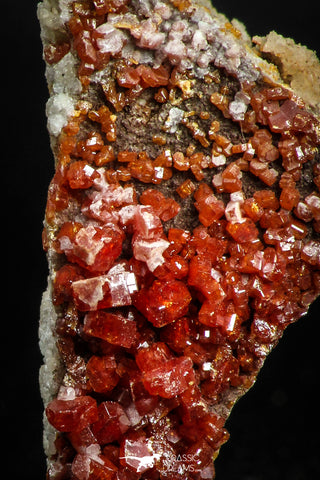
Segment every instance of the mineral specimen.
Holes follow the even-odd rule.
[[[320,240],[319,95],[309,87],[307,95],[286,61],[286,84],[275,65],[264,60],[263,51],[271,57],[279,43],[256,37],[254,46],[239,23],[231,24],[208,3],[194,0],[43,0],[38,6],[50,94],[47,106],[48,127],[56,160],[56,172],[49,187],[43,243],[49,259],[50,273],[48,292],[44,293],[40,334],[44,362],[40,376],[45,409],[45,448],[48,459],[48,479],[54,480],[202,480],[214,478],[214,460],[228,437],[224,424],[236,400],[251,387],[268,353],[278,342],[285,328],[303,315],[320,291]]]

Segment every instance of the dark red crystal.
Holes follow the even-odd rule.
[[[96,421],[98,417],[97,403],[91,396],[81,396],[70,400],[65,400],[55,399],[50,402],[46,408],[46,414],[49,421],[57,430],[64,432],[79,431]]]
[[[101,403],[98,408],[98,412],[99,418],[92,426],[93,433],[97,439],[99,444],[107,444],[119,440],[122,436],[129,428],[131,424],[123,408],[117,402],[107,401]]]
[[[91,312],[86,315],[84,322],[84,332],[91,336],[103,339],[114,345],[118,345],[129,348],[136,340],[137,328],[135,320],[129,317],[125,317],[118,313],[112,313],[102,310],[95,312]]]
[[[114,356],[92,356],[89,360],[86,367],[86,371],[89,379],[90,384],[94,391],[101,393],[105,393],[113,389],[117,384],[119,380],[119,376],[116,372],[117,365]]]
[[[161,327],[176,320],[186,314],[188,310],[188,306],[191,300],[191,295],[184,283],[180,281],[176,280],[167,281],[155,280],[149,289],[138,292],[135,298],[134,304],[139,311],[144,314],[149,321],[156,327]]]

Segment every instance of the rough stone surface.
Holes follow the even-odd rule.
[[[254,37],[254,47],[240,22],[231,23],[206,2],[142,0],[44,0],[38,7],[50,98],[47,105],[48,127],[57,168],[49,188],[43,242],[48,257],[50,272],[48,291],[43,296],[39,334],[44,363],[40,373],[41,392],[46,409],[44,440],[49,479],[167,479],[214,479],[214,460],[229,435],[223,426],[236,400],[251,387],[266,357],[279,340],[285,328],[305,314],[320,290],[320,242],[319,93],[316,86],[320,67],[313,53],[272,32],[265,39]]]
[[[260,51],[274,62],[278,66],[284,81],[290,85],[293,90],[299,95],[319,114],[320,104],[319,106],[320,90],[320,66],[316,53],[304,46],[296,43],[291,38],[286,38],[272,31],[265,37],[253,36],[253,42],[256,43]]]

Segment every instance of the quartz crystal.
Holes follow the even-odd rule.
[[[262,57],[268,41],[257,38],[255,48],[238,22],[230,23],[207,3],[194,0],[43,0],[38,7],[51,98],[47,105],[48,127],[56,160],[56,171],[49,188],[43,242],[50,264],[49,292],[53,306],[43,309],[54,314],[55,320],[43,318],[41,328],[43,339],[41,345],[47,363],[42,370],[43,383],[54,386],[44,400],[45,404],[49,480],[202,480],[215,478],[214,460],[228,437],[224,424],[236,400],[251,387],[268,353],[277,344],[285,328],[303,316],[320,291],[320,191],[319,146],[320,142],[319,101],[299,90],[299,96],[282,78],[276,66]],[[56,361],[49,360],[46,342]]]

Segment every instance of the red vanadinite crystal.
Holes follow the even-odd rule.
[[[46,47],[44,49],[44,57],[46,62],[51,65],[56,63],[60,61],[69,51],[71,46],[67,43],[61,43],[59,44],[50,44]]]
[[[144,372],[143,379],[143,384],[148,392],[153,395],[158,395],[164,398],[173,398],[185,391],[190,386],[195,384],[194,372],[192,366],[193,364],[190,358],[186,357],[180,357],[168,361],[160,366],[151,370]]]
[[[120,450],[120,455],[119,457],[122,465],[128,468],[139,475],[139,476],[148,470],[153,468],[155,463],[155,457],[152,451],[151,444],[147,439],[145,433],[139,432],[133,432],[126,436],[121,443]]]
[[[121,438],[122,434],[126,432],[131,425],[129,420],[124,410],[119,403],[110,401],[105,401],[100,404],[98,408],[98,412],[99,418],[92,426],[92,430],[94,434],[97,439],[99,444],[104,444],[111,443]]]
[[[140,202],[145,205],[152,205],[153,209],[157,216],[163,221],[167,221],[174,217],[179,213],[180,209],[180,205],[172,199],[165,197],[160,191],[151,189],[146,189],[140,197]]]
[[[222,217],[224,213],[224,205],[222,201],[217,199],[208,185],[201,183],[197,191],[193,194],[196,201],[195,206],[199,212],[199,219],[203,225],[208,226],[212,224],[216,220]]]
[[[94,422],[98,419],[98,412],[96,400],[89,396],[81,396],[75,398],[72,400],[62,400],[56,399],[51,401],[46,408],[46,414],[49,421],[56,429],[62,432],[68,432],[81,430]]]
[[[243,221],[245,222],[237,223],[229,222],[226,228],[227,230],[233,238],[235,240],[240,243],[244,243],[251,242],[255,241],[258,237],[258,230],[252,220],[248,218]]]
[[[67,300],[71,300],[72,296],[72,288],[73,282],[84,278],[81,274],[78,266],[69,264],[66,264],[60,268],[57,272],[55,276],[54,283],[54,293],[53,297],[54,301],[54,304],[58,305],[62,303]]]
[[[97,172],[84,161],[79,161],[72,163],[69,167],[67,174],[67,179],[71,188],[74,189],[85,189],[90,188],[93,184],[94,180],[99,176]]]
[[[149,321],[157,328],[172,322],[182,316],[188,311],[188,307],[191,300],[191,296],[189,291],[183,282],[176,280],[167,281],[155,280],[149,289],[142,290],[137,293],[134,304],[139,311],[144,314]]]
[[[229,409],[237,397],[251,386],[267,354],[277,342],[285,328],[305,313],[320,291],[320,168],[318,163],[319,123],[292,91],[282,86],[241,82],[235,94],[235,72],[216,68],[209,46],[216,34],[189,27],[190,0],[174,0],[168,3],[153,2],[154,13],[144,1],[136,12],[129,0],[84,0],[71,2],[70,19],[64,26],[73,38],[49,44],[43,55],[52,66],[74,54],[78,56],[78,76],[83,88],[82,97],[57,141],[57,170],[49,187],[43,243],[54,263],[52,299],[58,313],[54,332],[65,373],[58,395],[46,407],[47,420],[59,433],[55,444],[57,450],[47,474],[49,480],[212,480],[215,474],[213,460],[228,437],[224,425]],[[207,72],[202,79],[190,68],[189,45],[195,48],[197,69]],[[227,23],[225,28],[237,37],[236,30]]]
[[[84,332],[91,336],[103,339],[113,344],[129,348],[136,340],[137,331],[135,320],[129,317],[127,318],[118,313],[110,313],[106,311],[100,310],[96,312],[91,312],[86,315],[84,322]]]
[[[95,480],[114,480],[118,469],[115,465],[102,455],[93,455],[78,453],[72,463],[72,468],[71,468],[73,476],[80,480]]]
[[[108,270],[121,253],[122,249],[123,236],[123,232],[114,226],[97,226],[89,225],[85,227],[81,225],[68,223],[63,226],[59,233],[58,238],[61,250],[65,253],[69,261],[74,262],[93,272],[97,272],[102,273]]]
[[[114,356],[92,356],[87,363],[86,370],[90,384],[94,391],[101,393],[105,393],[112,390],[117,384],[119,380],[119,376],[116,372],[117,365]]]

